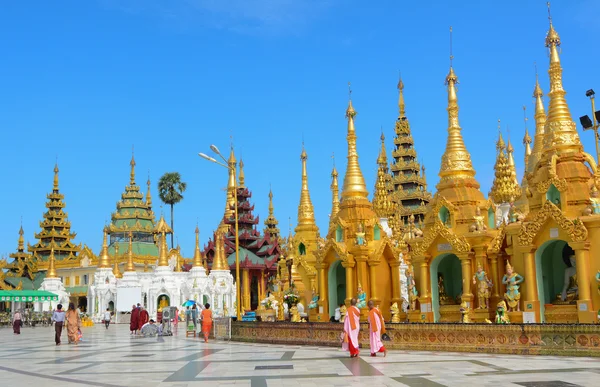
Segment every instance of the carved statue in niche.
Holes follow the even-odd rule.
[[[504,298],[506,301],[511,312],[515,311],[520,311],[520,307],[519,303],[520,299],[519,284],[523,282],[524,278],[513,270],[513,268],[508,261],[506,267],[506,274],[503,276],[502,283],[506,285],[506,293],[504,294]]]
[[[367,296],[365,292],[364,292],[360,283],[358,285],[357,302],[356,307],[360,309],[365,308],[366,308],[367,304],[366,298]]]
[[[363,227],[362,223],[359,223],[357,228],[356,237],[356,244],[361,246],[366,244],[365,237],[364,227]]]
[[[418,292],[416,288],[413,271],[412,265],[407,268],[405,273],[407,280],[408,293],[410,305],[410,310],[412,311],[416,310],[416,302],[418,298]]]
[[[590,198],[592,210],[593,215],[594,214],[600,214],[600,202],[599,193],[595,186],[594,186],[591,192],[591,196]]]
[[[485,224],[484,216],[481,215],[481,209],[478,207],[476,207],[476,213],[474,217],[475,223],[471,225],[470,230],[472,232],[481,232],[487,230],[487,226]]]
[[[487,274],[483,269],[481,262],[479,262],[477,266],[477,270],[473,277],[473,284],[477,286],[478,309],[489,309],[489,305],[490,289],[493,283],[488,279]]]

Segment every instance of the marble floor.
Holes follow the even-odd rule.
[[[11,328],[0,329],[0,384],[6,386],[101,386],[105,387],[122,386],[208,386],[235,385],[256,387],[273,386],[370,386],[408,386],[412,387],[453,386],[538,386],[543,387],[598,386],[600,375],[600,359],[544,356],[525,356],[403,351],[390,351],[387,357],[369,357],[368,349],[361,351],[361,357],[352,359],[339,349],[327,347],[274,345],[213,341],[207,344],[197,338],[186,338],[183,330],[170,337],[149,338],[131,337],[127,325],[111,325],[108,330],[100,325],[83,329],[84,341],[77,346],[67,344],[66,333],[63,331],[63,346],[54,346],[54,329],[49,327],[23,328],[21,336],[13,335]]]

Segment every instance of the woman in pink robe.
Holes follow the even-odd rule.
[[[349,351],[351,357],[357,357],[359,353],[359,344],[358,339],[360,328],[360,312],[356,306],[356,299],[351,299],[351,306],[347,309],[347,313],[344,322],[344,328],[342,344],[342,349]]]
[[[369,311],[368,318],[369,326],[369,330],[370,348],[371,356],[375,357],[378,352],[384,353],[384,358],[387,354],[387,351],[382,342],[381,341],[381,335],[384,330],[384,323],[383,318],[379,310],[374,307],[373,301],[369,301],[368,304]]]

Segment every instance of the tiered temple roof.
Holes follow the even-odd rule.
[[[8,256],[14,260],[7,264],[5,260],[0,266],[0,270],[3,275],[0,279],[0,289],[14,289],[19,288],[25,290],[37,290],[45,276],[45,272],[38,272],[36,262],[31,254],[25,251],[23,227],[19,231],[18,247],[16,252]]]
[[[75,260],[77,255],[81,250],[81,245],[76,245],[71,241],[76,237],[76,233],[71,233],[71,225],[68,219],[68,214],[64,212],[65,204],[63,200],[65,196],[59,192],[58,165],[55,165],[54,172],[54,180],[52,193],[47,194],[48,201],[46,204],[47,211],[43,214],[44,219],[40,222],[41,232],[34,235],[38,242],[32,246],[28,244],[28,250],[39,263],[41,269],[46,269],[48,259],[53,247],[55,259],[59,261],[71,260]]]
[[[281,248],[279,244],[279,238],[273,236],[267,232],[263,236],[257,227],[260,221],[253,213],[254,207],[250,202],[251,194],[248,188],[242,186],[241,182],[237,188],[239,251],[240,267],[243,268],[273,271],[277,270],[277,261],[281,253]],[[227,203],[231,203],[230,207],[226,207],[225,214],[219,229],[224,231],[224,250],[226,259],[230,269],[235,270],[235,205],[228,193],[235,191],[235,178],[231,170],[228,188]],[[218,230],[213,233],[213,237],[206,244],[203,252],[207,260],[209,268],[212,268],[217,247],[215,242],[218,236]],[[236,168],[236,161],[232,149],[228,163],[232,168]]]
[[[150,180],[147,181],[147,187],[148,191],[144,201],[144,196],[135,180],[135,160],[133,155],[130,164],[131,168],[129,185],[125,186],[125,192],[121,195],[121,199],[116,206],[116,211],[111,214],[111,223],[108,227],[108,231],[110,238],[109,254],[114,256],[116,245],[119,245],[119,249],[122,253],[128,251],[129,245],[129,239],[131,234],[133,241],[132,246],[133,254],[139,258],[146,258],[155,260],[159,253],[157,245],[154,242],[155,216],[152,210],[152,202],[150,192]]]
[[[393,192],[392,199],[398,204],[397,213],[400,217],[399,221],[400,225],[408,224],[409,215],[414,214],[416,223],[421,223],[425,217],[426,206],[431,199],[431,195],[427,190],[427,186],[424,165],[422,168],[417,159],[417,155],[414,145],[414,140],[411,133],[410,125],[405,113],[405,106],[403,93],[404,85],[401,79],[398,84],[399,96],[399,115],[396,121],[395,126],[394,151],[392,152],[393,160],[390,167],[392,175]]]

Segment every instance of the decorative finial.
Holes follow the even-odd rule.
[[[549,24],[552,25],[552,24],[551,7],[550,2],[547,2],[548,16]]]
[[[333,151],[332,154],[333,155],[331,155],[333,167],[335,170],[335,155]]]
[[[453,59],[452,38],[452,34],[453,30],[451,25],[449,30],[450,34],[450,67],[452,68],[453,63]]]
[[[348,88],[349,98],[350,102],[352,100],[351,96],[352,92],[351,86],[351,82],[348,82]]]
[[[130,177],[130,185],[135,185],[135,167],[136,165],[134,157],[134,148],[132,145],[132,158],[130,164],[131,168]]]

